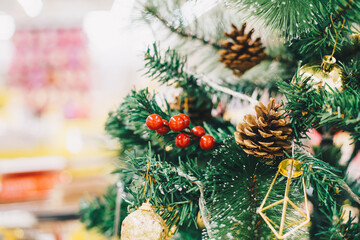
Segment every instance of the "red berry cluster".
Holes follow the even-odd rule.
[[[167,134],[171,130],[175,132],[180,132],[175,139],[175,143],[178,148],[185,148],[189,146],[191,138],[194,140],[199,141],[200,147],[204,150],[210,150],[214,147],[215,143],[214,137],[210,135],[205,135],[205,129],[200,126],[196,126],[190,130],[189,126],[191,122],[189,116],[185,114],[181,114],[171,117],[169,121],[163,119],[157,114],[152,114],[147,117],[146,122],[147,127],[151,130],[155,130],[158,134],[163,135]]]

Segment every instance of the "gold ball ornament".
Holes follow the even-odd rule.
[[[150,203],[143,203],[141,207],[137,210],[128,215],[122,222],[121,236],[121,240],[168,240],[168,231],[167,226],[163,219],[154,211]]]
[[[302,80],[310,78],[310,82],[314,83],[314,86],[318,88],[325,88],[325,90],[330,91],[330,88],[334,90],[337,89],[341,92],[343,84],[342,77],[342,70],[340,66],[336,63],[336,59],[329,55],[325,55],[322,60],[322,62],[309,63],[301,67],[299,71]]]

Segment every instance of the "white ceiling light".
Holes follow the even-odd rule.
[[[13,17],[7,14],[3,13],[0,12],[0,40],[9,40],[13,36],[15,29],[15,25]]]
[[[19,3],[23,8],[26,14],[30,17],[35,17],[39,15],[42,9],[43,5],[43,4],[42,0],[17,0]]]

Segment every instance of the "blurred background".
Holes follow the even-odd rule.
[[[103,127],[108,111],[117,106],[125,95],[135,86],[141,88],[146,85],[140,71],[143,65],[143,51],[154,39],[148,27],[139,25],[130,27],[131,13],[134,6],[134,1],[106,0],[0,0],[0,196],[0,239],[103,239],[98,235],[85,231],[77,219],[80,198],[101,194],[109,183],[115,181],[110,174],[112,162],[116,159],[116,144],[105,136]]]

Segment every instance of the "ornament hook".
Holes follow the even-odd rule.
[[[151,177],[149,173],[150,166],[150,162],[148,160],[147,162],[147,169],[145,177],[144,192],[144,197],[146,201],[146,203],[149,203],[151,199],[152,195],[152,181]],[[148,197],[147,199],[146,192],[147,181],[149,179],[150,195],[149,199]]]
[[[338,41],[338,38],[341,32],[341,31],[345,24],[345,19],[343,19],[343,22],[341,27],[338,33],[337,31],[332,17],[332,13],[331,12],[330,18],[332,25],[336,34],[336,37],[332,53],[330,56],[330,58],[332,58],[336,50],[336,46]]]

